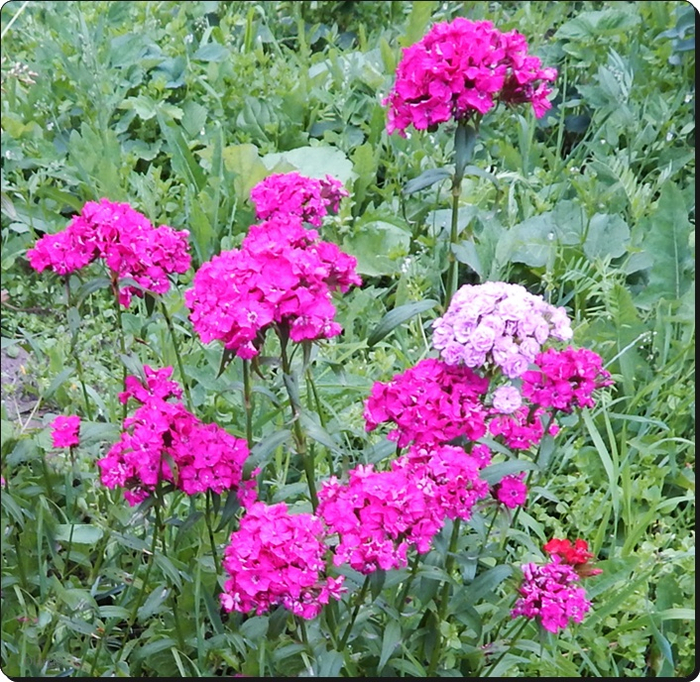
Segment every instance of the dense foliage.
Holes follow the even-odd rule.
[[[2,622],[0,666],[8,676],[426,676],[687,676],[694,671],[695,205],[695,11],[687,2],[235,2],[11,2],[2,7],[2,347],[4,359],[27,356],[20,384],[2,386]],[[390,391],[392,380],[427,385],[439,375],[432,332],[459,336],[446,304],[483,282],[510,282],[569,315],[574,345],[603,359],[594,369],[596,402],[582,392],[575,408],[560,415],[556,438],[541,430],[531,459],[517,459],[493,434],[467,433],[443,418],[445,440],[436,456],[474,495],[448,520],[410,507],[431,532],[414,534],[366,573],[352,536],[342,547],[349,562],[327,577],[316,509],[343,534],[367,531],[344,524],[352,503],[378,493],[372,476],[386,472],[398,486],[419,475],[439,487],[444,512],[458,493],[434,473],[418,447],[397,450],[436,431],[437,416],[402,402],[406,389]],[[546,70],[535,112],[509,90],[464,143],[445,114],[399,134],[387,132],[387,103],[403,54],[436,24],[462,17],[522,33]],[[121,489],[136,476],[123,452],[158,411],[159,453],[152,480],[125,499]],[[263,568],[293,543],[298,553],[279,569],[296,580],[305,566],[315,574],[300,594],[275,593],[240,569],[252,553]],[[536,576],[577,599],[570,626],[512,617],[532,612]],[[128,229],[85,245],[86,225],[102,199],[130,205]],[[42,236],[61,234],[72,221],[80,225],[66,251],[83,260],[69,273],[51,273],[52,253],[31,251]],[[284,277],[312,252],[307,276],[288,281],[298,294],[294,308],[270,305],[269,281]],[[456,460],[461,437],[489,444],[494,462]],[[372,523],[386,530],[406,508],[385,492]],[[533,404],[563,400],[541,376],[523,378]],[[189,473],[164,495],[157,470],[165,462]],[[291,173],[320,180],[297,206]],[[198,480],[193,442],[217,452]],[[282,233],[272,261],[260,221]],[[127,240],[136,255],[150,253],[156,238],[160,256],[129,262],[121,246]],[[556,538],[588,541],[580,561]],[[266,506],[250,506],[245,495],[250,476]],[[254,583],[256,596],[236,610],[233,598]],[[268,524],[279,530],[270,547],[256,541]],[[249,306],[221,310],[221,300],[236,295]],[[175,258],[185,229],[191,246],[186,260]],[[407,442],[386,438],[403,418]],[[11,409],[21,398],[34,400],[31,415]],[[158,400],[131,377],[153,378]],[[119,291],[113,272],[133,273]],[[460,192],[449,184],[457,162]],[[119,466],[123,477],[100,478]],[[545,351],[541,366],[559,362]],[[313,220],[316,234],[299,226]]]

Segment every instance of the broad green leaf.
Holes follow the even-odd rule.
[[[230,51],[224,46],[216,42],[212,42],[200,47],[192,57],[193,59],[205,62],[222,62],[231,57]]]
[[[608,256],[615,258],[623,256],[626,252],[630,237],[630,231],[626,222],[618,215],[612,215],[596,213],[590,220],[587,236],[583,246],[584,253],[591,259]]]
[[[357,270],[360,274],[371,276],[393,275],[399,272],[401,263],[404,257],[408,254],[411,238],[409,233],[394,223],[378,219],[364,222],[358,221],[353,232],[347,235],[343,242],[343,248],[357,259]]]
[[[80,544],[95,545],[103,536],[103,529],[93,525],[87,524],[57,524],[54,530],[55,539],[61,542],[67,542],[71,541],[75,544]]]
[[[391,332],[397,327],[416,315],[431,309],[438,305],[438,300],[426,299],[425,300],[408,303],[393,309],[385,314],[384,316],[370,334],[367,340],[367,346],[372,347]]]
[[[657,207],[653,215],[641,221],[641,230],[644,235],[641,247],[653,256],[653,264],[649,271],[647,285],[635,298],[637,304],[646,307],[663,298],[669,300],[680,299],[693,283],[693,272],[694,260],[689,241],[693,228],[688,219],[688,213],[683,195],[676,185],[669,181],[663,185]]]
[[[259,155],[258,148],[252,144],[241,144],[243,145],[228,146],[224,148],[222,154],[225,167],[229,171],[235,173],[234,190],[239,201],[247,201],[252,188],[269,174],[269,170]]]
[[[262,161],[268,170],[272,171],[280,162],[285,162],[294,168],[302,175],[313,178],[323,178],[328,174],[339,180],[344,185],[355,179],[356,175],[353,169],[353,164],[341,149],[327,145],[298,147],[289,151],[270,153],[262,157]]]

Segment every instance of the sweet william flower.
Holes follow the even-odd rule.
[[[304,176],[297,172],[273,174],[265,178],[252,188],[250,198],[255,207],[257,220],[265,220],[277,216],[294,216],[317,227],[321,226],[323,218],[331,211],[337,212],[342,198],[349,195],[340,181],[329,175],[319,179]]]
[[[524,481],[525,474],[524,473],[505,476],[495,487],[495,493],[496,499],[508,508],[512,509],[525,504],[527,497],[527,487]]]
[[[102,258],[115,280],[134,279],[138,286],[123,284],[118,287],[119,303],[128,308],[133,295],[144,296],[144,290],[159,294],[167,293],[170,285],[169,274],[186,272],[189,268],[191,260],[188,250],[188,230],[177,231],[166,225],[154,227],[145,216],[135,210],[127,203],[112,202],[105,198],[97,202],[87,202],[79,214],[72,219],[64,230],[55,234],[45,234],[26,254],[32,267],[40,273],[48,267],[58,274],[65,275],[79,270],[98,258]]]
[[[255,501],[247,509],[240,522],[239,528],[231,534],[229,545],[224,549],[223,565],[229,576],[220,597],[222,607],[227,611],[265,613],[275,606],[280,605],[305,619],[314,619],[331,599],[341,599],[344,577],[333,577],[326,574],[326,556],[329,550],[325,543],[325,529],[319,518],[309,513],[290,514],[285,503],[270,505]]]
[[[465,285],[456,291],[444,315],[433,322],[433,347],[439,351],[442,358],[448,365],[462,365],[472,368],[500,369],[510,380],[522,376],[536,358],[542,347],[550,338],[556,341],[568,340],[573,336],[569,320],[564,310],[549,304],[541,297],[530,293],[520,285],[501,282],[486,282],[478,285]]]
[[[537,620],[544,629],[555,634],[567,627],[570,621],[577,623],[581,622],[591,607],[591,603],[586,597],[585,589],[578,584],[579,576],[571,566],[561,562],[560,557],[555,555],[550,563],[540,566],[532,562],[522,565],[523,581],[519,589],[519,596],[511,612],[512,617],[522,616]]]
[[[585,540],[577,539],[573,544],[567,539],[552,538],[542,547],[549,555],[559,557],[562,562],[572,566],[580,577],[586,577],[602,573],[602,569],[595,568],[588,563],[595,555],[588,550],[588,544]]]
[[[79,432],[81,420],[79,416],[75,415],[68,416],[58,415],[52,422],[50,426],[51,430],[52,443],[54,448],[70,448],[79,444]]]
[[[528,46],[524,36],[515,31],[505,33],[497,30],[490,21],[473,21],[459,16],[451,22],[439,22],[418,42],[404,50],[396,72],[395,83],[382,105],[389,107],[387,129],[390,134],[396,131],[404,137],[407,128],[412,126],[417,130],[434,129],[437,125],[451,120],[460,121],[487,114],[501,101],[507,105],[532,104],[536,117],[542,117],[551,106],[548,97],[557,74],[554,68],[543,68],[540,59],[528,54]]]

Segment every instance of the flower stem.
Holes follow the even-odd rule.
[[[370,576],[366,576],[359,594],[357,598],[351,619],[344,633],[339,645],[338,650],[341,651],[344,649],[357,617],[361,606],[365,599],[370,582]]]
[[[447,555],[445,562],[445,572],[449,577],[454,567],[456,548],[459,537],[461,520],[458,518],[454,520]],[[442,584],[442,588],[438,610],[438,628],[446,616],[449,601],[450,583],[446,581]],[[437,638],[432,653],[428,671],[428,676],[433,678],[442,652],[442,638],[438,629]]]
[[[291,388],[292,377],[290,364],[287,352],[287,331],[279,328],[279,334],[281,349],[281,359],[285,385],[289,399],[292,412],[293,431],[296,449],[301,459],[306,476],[312,505],[314,512],[318,505],[318,500],[315,481],[315,470],[313,457],[307,450],[306,441],[299,418],[300,414],[298,400]]]
[[[217,573],[218,575],[218,566],[219,566],[215,540],[211,520],[211,490],[207,490],[206,495],[206,508],[205,519],[208,531],[209,539],[213,558]]]
[[[122,356],[126,356],[126,349],[124,332],[121,305],[119,299],[118,279],[116,273],[111,272],[111,283],[116,314],[117,318],[120,349]],[[126,365],[122,362],[122,387],[125,386],[127,371]],[[125,401],[122,406],[122,420],[125,420],[127,415],[127,404]]]
[[[192,412],[193,410],[193,405],[188,383],[184,370],[178,344],[171,317],[168,312],[165,302],[161,298],[160,302],[162,311],[168,327],[172,341],[178,367],[185,394],[188,409]]]
[[[458,234],[458,222],[459,200],[461,192],[461,179],[455,176],[452,188],[452,206],[451,221],[450,242],[447,256],[448,260],[448,269],[445,294],[445,310],[448,307],[452,297],[457,288],[459,271],[459,263],[453,251],[452,247],[457,244]]]
[[[249,451],[253,446],[253,428],[252,424],[253,410],[253,402],[251,380],[249,364],[248,360],[242,358],[243,368],[243,396],[246,426],[246,438]]]
[[[479,677],[488,677],[491,670],[493,670],[500,662],[504,657],[512,648],[512,642],[516,641],[529,622],[526,618],[516,633],[512,636],[511,641],[511,645],[502,652],[499,657],[484,670],[480,673]]]

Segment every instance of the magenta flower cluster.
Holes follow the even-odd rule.
[[[277,216],[252,227],[244,239],[241,248],[223,252],[202,265],[195,275],[192,289],[185,291],[185,302],[191,311],[190,320],[203,342],[220,341],[240,357],[248,359],[258,354],[268,328],[274,324],[283,329],[294,342],[332,338],[341,332],[341,326],[334,321],[335,309],[332,300],[332,291],[346,292],[352,285],[361,285],[361,278],[355,273],[356,259],[342,252],[334,243],[322,241],[316,231],[305,229],[297,216]]]
[[[542,566],[532,563],[522,565],[523,581],[519,589],[520,594],[511,613],[512,617],[523,616],[529,619],[536,619],[544,629],[555,634],[567,627],[570,621],[577,623],[582,621],[586,613],[590,610],[591,602],[587,599],[585,589],[579,584],[579,576],[574,568],[561,560],[556,554],[550,562]]]
[[[572,337],[570,322],[565,310],[548,304],[542,297],[530,294],[523,286],[501,282],[486,282],[479,285],[464,285],[454,295],[444,315],[434,321],[432,343],[448,365],[464,365],[471,368],[490,366],[497,367],[510,379],[521,376],[535,359],[544,344],[549,338],[564,341]]]
[[[417,444],[434,443],[445,443],[462,435],[475,442],[485,434],[488,411],[482,402],[490,381],[464,366],[451,366],[438,359],[426,358],[386,383],[375,382],[365,403],[364,415],[367,431],[372,431],[381,423],[388,422],[396,424],[387,436],[401,448],[412,442]]]
[[[96,259],[101,258],[111,273],[114,280],[134,280],[135,284],[122,284],[119,288],[119,301],[124,307],[129,307],[133,294],[142,297],[146,291],[158,294],[165,294],[170,287],[169,274],[186,272],[192,263],[188,250],[188,230],[178,231],[164,225],[155,228],[147,218],[126,203],[115,203],[103,198],[98,202],[87,202],[79,215],[72,219],[65,230],[55,234],[46,234],[26,253],[31,266],[40,273],[48,267],[58,274],[65,275],[81,269]]]
[[[239,528],[230,535],[230,542],[224,552],[223,565],[229,575],[220,598],[222,607],[227,611],[266,613],[273,606],[282,605],[293,613],[307,619],[315,618],[331,598],[340,600],[344,576],[332,577],[326,575],[326,554],[328,549],[324,542],[325,530],[322,523],[316,516],[306,513],[290,514],[284,502],[272,505],[256,502],[249,506],[240,522]]]
[[[530,103],[537,117],[542,117],[551,106],[548,97],[552,90],[551,83],[556,79],[557,71],[553,68],[543,68],[539,58],[528,54],[528,46],[525,37],[516,31],[504,33],[495,28],[490,21],[473,21],[459,16],[451,22],[438,23],[418,42],[404,50],[396,71],[396,80],[389,94],[382,103],[388,107],[388,133],[396,131],[405,136],[405,130],[411,125],[417,130],[425,130],[453,119],[457,121],[488,113],[499,101],[509,105]]]
[[[255,207],[257,220],[265,220],[276,217],[296,217],[317,227],[321,226],[324,217],[330,212],[337,212],[342,198],[349,195],[340,181],[329,175],[319,179],[304,176],[297,172],[271,174],[253,187],[250,193],[250,198]]]
[[[80,417],[76,415],[64,416],[66,415],[59,415],[52,421],[50,426],[51,430],[52,444],[54,448],[70,448],[78,445],[80,441],[79,437],[79,433],[81,421]]]
[[[121,437],[97,463],[102,483],[109,488],[121,487],[129,504],[134,505],[151,496],[162,481],[169,482],[187,494],[192,495],[210,490],[217,494],[236,488],[243,503],[251,503],[255,494],[251,482],[242,480],[243,466],[249,454],[246,442],[231,435],[216,424],[205,424],[187,410],[181,402],[168,400],[181,396],[181,388],[169,379],[172,367],[154,370],[144,365],[146,381],[142,382],[136,377],[127,377],[126,390],[119,396],[123,403],[133,397],[140,405],[131,417],[125,418]]]
[[[610,373],[602,368],[602,357],[586,348],[574,348],[569,346],[562,351],[548,349],[536,357],[535,362],[538,368],[526,371],[522,376],[522,394],[533,403],[545,407],[551,407],[569,414],[575,408],[594,407],[593,394],[595,390],[612,384]]]

